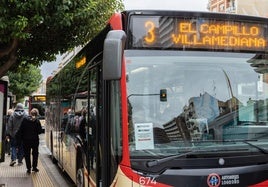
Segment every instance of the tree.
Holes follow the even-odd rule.
[[[32,94],[40,85],[42,81],[42,77],[40,69],[31,64],[27,64],[23,62],[16,71],[10,71],[6,74],[9,76],[10,84],[9,89],[15,96],[16,94],[16,100],[17,100],[21,102],[25,96],[28,96]]]
[[[8,70],[16,68],[22,62],[26,62],[34,65],[39,66],[45,61],[51,61],[55,60],[57,54],[66,52],[67,51],[90,40],[107,22],[110,16],[117,10],[122,10],[122,0],[38,0],[0,0],[0,77],[4,76]]]

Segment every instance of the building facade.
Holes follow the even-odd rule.
[[[236,14],[249,15],[255,16],[268,17],[268,0],[208,0],[208,10],[214,12],[232,13]]]

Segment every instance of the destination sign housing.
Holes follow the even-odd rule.
[[[221,50],[227,50],[238,51],[242,50],[255,51],[263,51],[267,50],[268,32],[267,24],[258,22],[242,21],[237,20],[233,21],[207,18],[183,18],[152,16],[148,17],[144,16],[133,16],[130,28],[133,36],[132,41],[132,47],[137,48],[167,48],[198,49]]]

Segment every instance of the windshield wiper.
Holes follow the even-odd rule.
[[[167,162],[171,160],[173,160],[177,158],[183,157],[196,152],[198,151],[190,151],[188,152],[176,155],[174,155],[167,157],[151,161],[148,161],[147,164],[148,167],[152,167],[163,163]]]
[[[257,149],[261,152],[265,154],[268,154],[268,150],[265,149],[261,147],[256,145],[249,142],[251,140],[244,140],[246,141],[242,141],[242,142],[251,146]],[[255,141],[257,140],[252,140]]]

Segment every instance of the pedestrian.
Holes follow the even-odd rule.
[[[86,139],[86,130],[87,120],[86,116],[87,114],[87,110],[86,108],[82,108],[81,111],[81,116],[79,118],[79,133],[82,140],[85,141]]]
[[[38,157],[39,151],[38,153],[39,141],[39,134],[43,133],[42,132],[42,129],[41,124],[38,118],[39,113],[38,109],[34,108],[30,111],[30,115],[26,118],[24,118],[18,131],[16,135],[17,140],[23,144],[25,160],[26,164],[27,172],[29,174],[31,173],[31,169],[32,167],[32,171],[37,172],[40,170],[37,168],[38,162]],[[31,161],[31,152],[32,154],[32,164]]]
[[[7,132],[7,128],[9,119],[10,117],[13,113],[14,112],[13,109],[8,109],[7,114],[5,120],[5,130],[6,134],[5,143],[5,153],[9,155],[11,154],[10,145],[10,136]]]
[[[22,161],[24,156],[22,144],[20,144],[16,141],[16,137],[15,136],[17,132],[20,127],[22,121],[27,115],[27,114],[24,110],[23,104],[19,103],[18,103],[15,108],[14,112],[13,113],[9,118],[7,128],[7,134],[8,134],[10,139],[11,153],[11,159],[10,166],[14,166],[16,164],[16,160],[18,160],[18,165],[22,165],[23,163]]]

